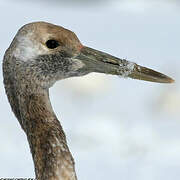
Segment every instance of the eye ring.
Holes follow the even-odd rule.
[[[51,39],[46,42],[46,46],[50,49],[54,49],[58,47],[59,46],[59,42],[53,39]]]

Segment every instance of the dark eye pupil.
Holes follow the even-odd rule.
[[[58,41],[54,40],[49,40],[46,42],[46,46],[51,49],[53,49],[59,46],[59,45]]]

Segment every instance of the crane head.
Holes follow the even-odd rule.
[[[29,79],[34,80],[39,84],[46,87],[50,87],[55,81],[75,76],[81,76],[93,72],[103,73],[107,74],[118,75],[124,77],[129,77],[135,79],[161,83],[171,83],[175,81],[173,79],[163,74],[153,70],[136,64],[127,60],[118,58],[103,52],[84,46],[81,43],[75,34],[71,31],[59,26],[44,22],[36,22],[25,25],[18,32],[13,41],[9,49],[12,51],[12,56],[15,57],[16,61],[21,68],[24,72]]]

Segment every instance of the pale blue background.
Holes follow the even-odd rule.
[[[172,77],[176,80],[176,84],[157,84],[128,79],[124,80],[114,76],[98,74],[91,74],[81,78],[74,78],[58,82],[54,87],[50,89],[50,94],[53,107],[66,132],[69,146],[76,162],[76,169],[79,180],[107,180],[111,179],[132,180],[180,180],[180,4],[176,1],[171,0],[147,1],[143,0],[109,1],[70,1],[47,1],[0,0],[0,58],[2,61],[4,53],[18,30],[21,26],[29,22],[42,20],[61,25],[74,31],[84,45],[101,50],[119,57],[127,59],[162,72]],[[3,84],[2,70],[1,69],[0,84],[0,107],[1,111],[0,128],[0,177],[34,177],[34,171],[31,156],[25,134],[20,127],[11,110],[4,91]]]

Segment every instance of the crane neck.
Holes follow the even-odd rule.
[[[65,134],[60,123],[54,113],[49,99],[48,91],[41,91],[41,93],[35,94],[25,95],[21,102],[21,109],[26,109],[26,113],[25,111],[21,112],[25,123],[23,128],[25,130],[29,143],[34,162],[36,175],[37,179],[60,180],[75,180],[76,176],[74,168],[74,161],[67,145]]]
[[[70,152],[66,141],[66,137],[61,125],[53,111],[49,98],[49,94],[48,90],[43,89],[39,89],[38,91],[31,93],[31,88],[24,88],[24,85],[23,85],[17,81],[15,85],[15,80],[11,77],[16,77],[8,75],[4,72],[4,82],[7,95],[13,111],[15,114],[27,136],[33,159],[35,168],[36,179],[41,180],[77,180],[74,165],[74,161],[72,156]]]

